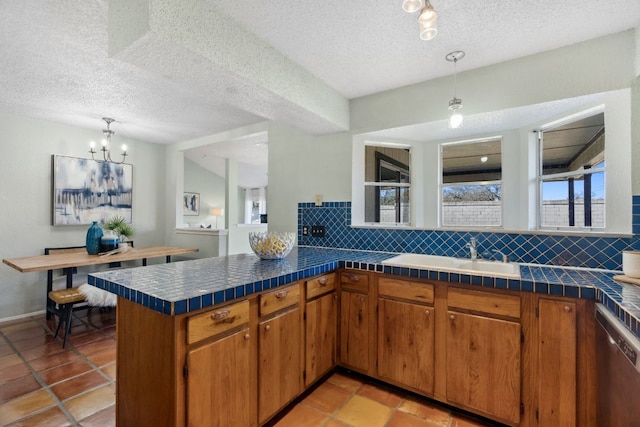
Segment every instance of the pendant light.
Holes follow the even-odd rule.
[[[402,7],[404,11],[408,13],[412,13],[416,12],[422,8],[424,7],[424,0],[404,0],[402,4]]]
[[[446,55],[446,60],[454,63],[454,95],[453,99],[449,101],[449,128],[455,129],[456,128],[462,127],[463,122],[462,107],[462,100],[456,97],[457,81],[457,71],[456,67],[457,61],[461,59],[465,56],[465,52],[461,51],[455,51]]]
[[[420,11],[418,18],[419,28],[419,35],[422,40],[431,40],[436,36],[438,32],[436,23],[437,13],[431,4],[429,0],[403,0],[402,7],[405,12],[414,13]]]
[[[424,6],[420,12],[418,19],[419,24],[420,38],[423,40],[431,40],[436,36],[438,32],[436,22],[437,17],[437,13],[428,0],[426,0]]]

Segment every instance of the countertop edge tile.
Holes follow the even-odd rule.
[[[341,268],[350,268],[365,271],[398,275],[403,277],[450,281],[476,286],[525,291],[576,298],[592,299],[607,306],[633,334],[640,337],[640,286],[617,282],[612,277],[622,272],[557,266],[525,264],[520,265],[520,279],[507,279],[500,277],[467,275],[433,269],[423,270],[385,265],[381,262],[398,254],[392,253],[299,246],[294,248],[288,256],[281,260],[262,260],[252,254],[242,254],[177,262],[94,273],[89,275],[88,283],[167,315],[178,315],[294,282]]]

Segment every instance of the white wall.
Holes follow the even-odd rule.
[[[224,229],[225,220],[224,216],[219,216],[216,222],[216,217],[211,214],[212,208],[224,208],[225,202],[225,180],[219,176],[188,159],[184,159],[184,192],[195,192],[200,194],[200,214],[197,216],[182,216],[183,224],[194,223],[201,223],[207,225],[212,225],[212,228]]]
[[[627,88],[636,75],[634,71],[635,61],[634,30],[599,38],[593,40],[468,71],[459,72],[457,76],[457,92],[464,100],[464,114],[469,115],[491,111],[495,111],[612,90]],[[360,133],[403,126],[437,120],[446,120],[448,111],[445,107],[451,97],[451,76],[358,98],[351,101],[351,132]]]
[[[167,203],[165,209],[166,219],[165,237],[167,244],[178,245],[184,242],[185,237],[177,234],[175,229],[176,225],[181,225],[183,216],[181,207],[182,193],[185,188],[185,161],[183,152],[192,148],[213,144],[267,131],[269,125],[266,121],[256,124],[216,134],[168,145],[165,154],[165,189],[168,201],[172,199],[173,203]],[[244,196],[240,197],[241,192],[237,187],[233,194],[226,192],[227,184],[225,179],[225,201],[221,207],[225,207],[225,217],[219,219],[219,228],[228,227],[229,234],[227,236],[228,254],[249,252],[247,229],[240,230],[237,225],[241,218],[240,211],[244,204]],[[227,206],[225,202],[229,198],[233,199],[234,206]],[[201,258],[205,252],[196,256]],[[225,224],[220,223],[223,219]]]
[[[269,231],[297,231],[297,203],[306,201],[310,202],[314,200],[316,194],[320,194],[325,201],[351,201],[351,136],[348,132],[321,136],[312,136],[286,126],[272,123],[269,128],[269,189],[267,197]]]
[[[25,117],[0,114],[0,183],[0,257],[4,259],[42,254],[45,247],[84,245],[88,226],[53,227],[51,223],[52,181],[52,154],[88,158],[89,141],[100,137],[103,123],[96,117],[96,129],[83,129]],[[165,197],[162,185],[164,150],[162,146],[125,138],[118,134],[117,122],[112,126],[116,131],[113,141],[118,144],[127,143],[129,155],[126,162],[133,164],[133,226],[138,230],[133,239],[137,247],[164,244],[164,212],[159,208],[165,204]],[[0,268],[0,319],[43,310],[45,305],[46,273],[21,273],[4,264]]]
[[[321,193],[327,201],[351,200],[351,164],[353,135],[365,132],[410,125],[435,120],[445,120],[447,111],[442,106],[447,104],[451,94],[442,78],[351,100],[352,131],[315,137],[276,125],[270,127],[269,179],[270,189],[268,205],[270,230],[296,230],[296,202],[313,201],[314,194]],[[634,31],[628,31],[598,39],[458,74],[458,93],[464,93],[466,115],[488,112],[589,94],[628,88],[635,77],[634,66]],[[504,172],[509,176],[517,176],[517,182],[511,181],[504,192],[521,201],[509,215],[505,214],[505,228],[527,229],[528,207],[531,202],[525,190],[529,184],[527,174],[528,132],[523,130],[505,131],[506,154],[521,160]],[[623,126],[621,138],[632,141],[632,147],[626,146],[627,154],[631,150],[636,159],[640,156],[640,82],[636,81],[631,99],[633,118],[631,124]],[[622,197],[620,206],[613,207],[625,217],[622,230],[610,231],[630,233],[630,197]],[[432,212],[434,203],[425,190],[424,202],[426,227],[433,227],[437,218]],[[423,150],[424,159],[433,159],[436,149],[428,143]],[[612,154],[624,161],[624,144],[618,144]],[[428,182],[432,169],[425,168],[423,179]],[[640,182],[640,168],[634,171],[634,183]],[[625,170],[626,177],[623,186],[628,192],[630,177]],[[640,194],[640,184],[635,184],[635,194]],[[611,145],[607,144],[607,157]]]

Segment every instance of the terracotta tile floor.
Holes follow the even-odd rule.
[[[54,340],[55,323],[41,315],[16,321],[0,323],[0,426],[59,426],[106,427],[115,425],[115,310],[104,312],[93,309],[75,312],[72,332],[67,341],[67,349],[62,349],[61,340]],[[370,382],[359,376],[341,372],[335,373],[270,425],[277,427],[424,427],[432,426],[455,427],[473,427],[494,425],[460,414],[452,413],[449,409],[401,391]]]

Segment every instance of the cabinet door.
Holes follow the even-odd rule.
[[[518,423],[520,419],[521,379],[520,369],[521,363],[521,328],[519,323],[480,316],[449,311],[447,330],[447,400],[453,403],[475,409],[513,423]]]
[[[246,405],[251,401],[250,366],[250,337],[247,328],[236,333],[188,352],[187,357],[188,374],[187,381],[187,425],[191,427],[208,427],[215,426],[244,427],[255,424],[255,420],[250,420]]]
[[[369,332],[368,328],[369,314],[368,296],[360,293],[349,292],[343,291],[341,295],[340,316],[341,320],[340,327],[340,359],[342,363],[349,366],[367,372],[369,365]]]
[[[576,425],[576,404],[577,382],[576,357],[577,351],[576,312],[576,303],[543,298],[539,300],[538,338],[539,364],[538,387],[539,402],[538,406],[539,426],[553,425],[570,427]]]
[[[378,329],[378,375],[384,379],[389,379],[401,384],[409,386],[429,394],[433,394],[434,378],[434,339],[435,327],[432,307],[380,298],[379,302]]]
[[[258,386],[259,392],[258,400],[259,416],[259,422],[263,423],[291,400],[302,392],[302,380],[301,357],[302,345],[300,309],[297,308],[293,310],[259,324],[259,363],[258,370],[259,382]]]
[[[334,367],[336,358],[337,336],[337,312],[336,295],[335,292],[306,303],[306,340],[305,387],[311,384],[317,379]]]

